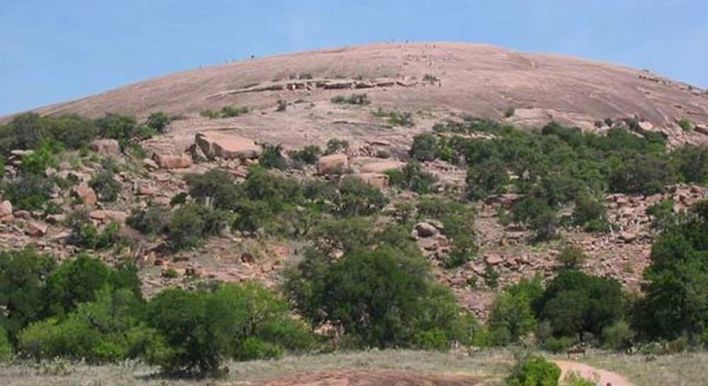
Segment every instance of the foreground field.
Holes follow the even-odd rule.
[[[391,350],[304,356],[294,356],[275,361],[255,361],[229,364],[229,373],[219,380],[182,380],[168,379],[156,376],[156,369],[139,364],[130,364],[94,367],[82,364],[70,364],[63,362],[52,362],[40,365],[22,363],[0,368],[0,384],[5,385],[139,385],[268,385],[275,386],[297,384],[332,385],[336,384],[363,385],[395,384],[406,385],[501,385],[513,362],[513,355],[508,351],[485,351],[468,355],[415,351]],[[705,375],[708,371],[708,353],[652,357],[593,353],[584,358],[583,362],[596,367],[614,371],[625,376],[636,386],[661,385],[708,385]],[[558,356],[556,360],[568,360]]]

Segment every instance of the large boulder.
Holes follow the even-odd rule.
[[[89,186],[85,182],[80,184],[73,189],[72,194],[75,197],[83,204],[87,206],[92,206],[96,205],[97,201],[97,196],[95,191]]]
[[[363,173],[384,173],[390,170],[399,170],[403,168],[406,164],[400,161],[382,161],[378,162],[374,162],[368,163],[362,166],[360,170]]]
[[[217,158],[228,159],[253,159],[258,158],[261,152],[261,148],[252,140],[232,134],[216,131],[199,132],[195,136],[195,144],[206,158],[211,159]]]
[[[32,222],[27,225],[26,232],[29,236],[34,237],[41,237],[47,234],[48,229],[47,225],[37,222]]]
[[[387,188],[389,185],[389,181],[390,177],[388,175],[381,173],[358,173],[353,175],[353,177],[358,179],[367,184],[376,188],[381,189]]]
[[[166,169],[180,169],[189,168],[192,164],[192,159],[186,154],[172,155],[174,154],[164,154],[156,153],[153,155],[153,159],[157,165],[161,168]]]
[[[90,149],[95,152],[102,154],[109,155],[117,155],[121,153],[120,146],[118,141],[114,139],[97,139],[90,143]]]
[[[5,200],[0,203],[0,218],[13,214],[13,208],[11,202],[7,200]]]
[[[116,222],[121,224],[124,223],[129,216],[126,212],[110,210],[94,210],[89,213],[89,216],[91,219],[103,222]]]
[[[318,161],[317,166],[317,170],[319,174],[324,175],[332,175],[341,174],[348,169],[348,155],[339,153],[321,157]]]

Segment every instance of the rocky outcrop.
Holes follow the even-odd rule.
[[[192,158],[185,154],[174,155],[172,154],[165,154],[155,153],[152,158],[159,167],[165,169],[180,169],[189,168],[192,164]]]
[[[77,186],[73,189],[72,194],[75,197],[84,205],[91,207],[96,205],[97,201],[97,196],[95,191],[89,186],[85,183],[81,183],[81,184]]]
[[[344,173],[348,168],[348,158],[346,154],[339,153],[321,157],[318,161],[317,166],[317,170],[320,175],[335,175]]]
[[[388,175],[381,173],[358,173],[353,175],[353,177],[360,180],[368,185],[375,187],[379,189],[384,189],[388,187],[390,178]]]
[[[241,160],[258,158],[262,150],[253,140],[232,134],[214,131],[199,132],[195,136],[195,147],[192,152],[199,150],[206,159],[213,159],[217,158],[228,159],[241,159]]]
[[[31,222],[27,225],[26,232],[27,234],[32,237],[41,237],[45,235],[46,235],[48,228],[45,224],[37,222]]]
[[[97,139],[92,142],[89,147],[93,151],[101,154],[108,155],[118,155],[121,153],[120,146],[118,141],[114,139]]]
[[[373,162],[365,164],[361,167],[360,172],[365,173],[384,173],[390,170],[399,170],[403,168],[406,164],[400,161],[382,161],[378,162]]]

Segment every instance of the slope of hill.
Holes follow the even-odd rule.
[[[163,111],[186,118],[174,125],[171,140],[184,145],[196,130],[207,128],[231,129],[259,140],[297,146],[310,142],[323,142],[334,136],[357,138],[373,136],[405,141],[414,133],[440,120],[463,114],[494,119],[503,119],[524,126],[537,126],[552,120],[589,129],[606,118],[637,118],[644,127],[664,131],[674,143],[708,143],[708,94],[703,90],[657,76],[645,71],[557,55],[520,53],[492,46],[455,43],[420,43],[416,44],[381,44],[316,51],[254,59],[178,73],[138,83],[75,101],[39,108],[39,113],[55,115],[74,113],[95,117],[108,112],[144,117],[155,111]],[[368,111],[353,111],[330,104],[331,98],[356,92],[367,94],[373,106],[417,113],[421,116],[412,129],[383,131]],[[253,112],[241,117],[215,121],[200,117],[199,112],[231,105],[250,107]],[[698,125],[698,131],[687,133],[676,124],[683,119]],[[291,104],[285,113],[275,114],[278,99]]]

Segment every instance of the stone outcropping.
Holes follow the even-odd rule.
[[[341,174],[345,172],[348,168],[348,158],[346,154],[339,153],[321,157],[318,161],[317,166],[317,170],[320,175],[332,175]]]
[[[195,134],[195,145],[192,152],[198,151],[207,159],[213,159],[217,158],[226,159],[241,159],[241,160],[258,158],[261,152],[261,148],[253,140],[235,135],[216,131],[207,131]]]
[[[153,159],[157,165],[161,168],[166,169],[182,169],[189,168],[192,164],[192,158],[185,154],[174,155],[172,154],[164,154],[156,153],[153,155]]]

